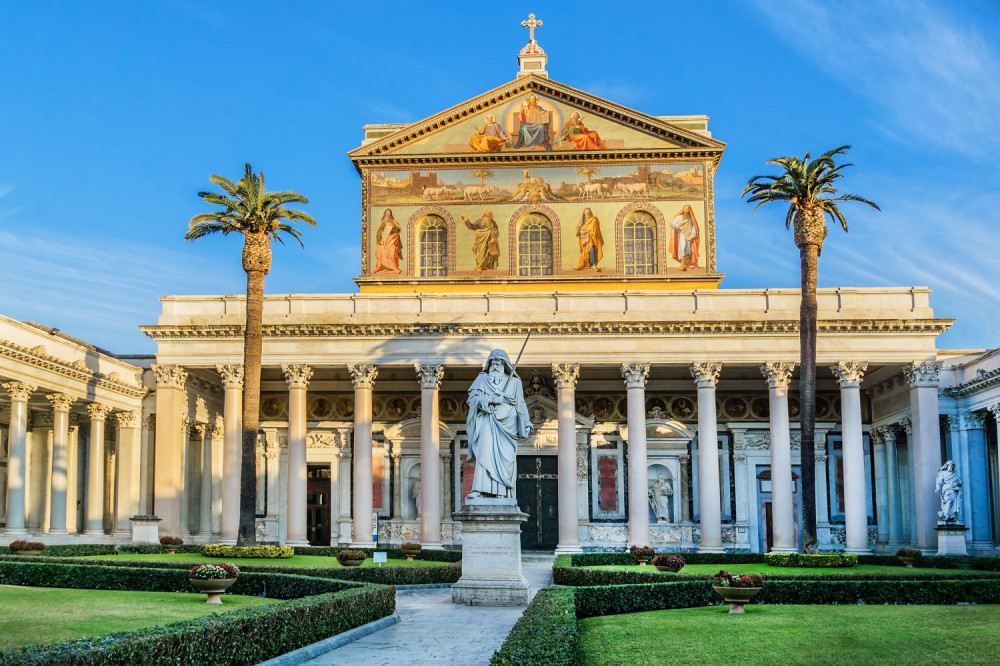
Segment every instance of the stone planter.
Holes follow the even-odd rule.
[[[366,558],[361,559],[338,559],[338,561],[342,566],[347,567],[356,567],[362,565]]]
[[[722,597],[725,602],[730,604],[730,608],[729,613],[744,613],[744,604],[749,602],[762,588],[721,587],[718,586],[713,586],[714,591]]]
[[[644,566],[648,564],[651,558],[647,557],[636,557],[635,559],[637,560],[640,566]]]
[[[905,568],[913,568],[914,563],[919,559],[915,557],[899,556],[898,555],[898,559],[904,563]]]
[[[30,556],[35,556],[39,555],[44,551],[40,550],[23,550],[13,553],[17,555]]]
[[[207,594],[207,603],[214,604],[221,604],[221,594],[236,582],[236,578],[224,579],[199,579],[189,578],[189,581],[194,588],[199,591]]]
[[[175,554],[177,551],[177,547],[166,547],[166,550],[167,554]]]
[[[681,567],[662,566],[654,565],[658,571],[667,573],[671,573],[675,574],[680,571]]]
[[[415,555],[405,554],[404,552],[407,561],[410,562],[414,561],[415,557]]]

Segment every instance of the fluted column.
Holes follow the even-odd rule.
[[[870,436],[874,455],[875,477],[875,510],[877,526],[877,541],[883,544],[888,542],[888,520],[887,487],[888,463],[885,438],[886,427],[877,427],[871,429]]]
[[[116,493],[117,497],[115,524],[115,531],[128,534],[131,530],[131,516],[136,515],[139,510],[141,459],[141,411],[131,411],[127,412],[116,412],[114,416],[118,427],[118,469]]]
[[[715,389],[721,370],[721,363],[693,363],[690,368],[696,383],[698,395],[698,452],[699,474],[700,536],[699,552],[719,553],[723,552],[721,532],[721,493],[716,412]]]
[[[186,425],[182,424],[182,419],[186,414],[185,383],[188,375],[181,367],[173,365],[153,365],[152,370],[156,380],[155,407],[156,411],[154,461],[154,506],[150,509],[160,518],[159,531],[161,535],[178,535],[181,531],[181,492],[183,485],[185,432]]]
[[[557,392],[558,466],[558,513],[559,537],[556,554],[582,552],[579,542],[578,488],[576,444],[576,421],[575,390],[580,368],[579,364],[565,363],[552,364],[552,370]],[[629,445],[631,451],[633,435],[630,430]],[[646,430],[643,424],[643,435]],[[631,404],[629,413],[631,418]]]
[[[888,542],[891,548],[902,545],[902,518],[897,456],[896,438],[898,433],[897,426],[893,425],[885,428],[884,435],[886,446],[886,499],[888,530]]]
[[[212,449],[211,531],[216,537],[221,536],[222,514],[222,477],[224,454],[224,440],[225,424],[223,415],[216,415],[213,422],[211,431]]]
[[[772,510],[772,552],[797,552],[798,548],[795,538],[792,471],[788,403],[788,390],[794,363],[774,362],[763,364],[760,369],[768,384],[769,393],[770,447],[771,466]]]
[[[49,534],[62,535],[67,533],[67,499],[68,477],[69,409],[76,399],[65,394],[57,393],[46,395],[53,407],[53,440],[51,470],[51,485]]]
[[[915,511],[914,537],[918,547],[927,553],[936,552],[938,546],[935,528],[939,503],[934,493],[936,476],[941,464],[941,450],[938,396],[938,386],[941,363],[929,361],[909,364],[902,369],[910,387],[909,394],[912,424],[913,491]]]
[[[292,364],[281,366],[289,389],[289,420],[288,435],[286,543],[290,545],[308,545],[307,522],[307,491],[306,426],[306,389],[313,370],[306,364]]]
[[[623,363],[621,368],[627,391],[627,411],[628,433],[627,449],[628,461],[628,537],[629,545],[649,546],[648,489],[648,474],[646,438],[645,386],[651,364],[637,363]],[[574,454],[573,479],[575,484],[575,456]],[[575,438],[572,446],[575,453]]]
[[[421,532],[421,542],[424,547],[440,548],[441,544],[441,505],[442,499],[439,444],[439,433],[438,392],[444,369],[442,365],[424,364],[417,364],[416,369],[421,389],[421,505],[420,510]]]
[[[26,482],[26,441],[28,406],[28,400],[37,387],[24,382],[12,381],[3,384],[3,388],[8,392],[11,400],[7,473],[6,536],[18,536],[28,534],[25,528],[26,516],[25,486]]]
[[[867,499],[860,394],[860,386],[864,373],[867,369],[867,362],[839,362],[830,366],[840,386],[841,392],[842,438],[844,474],[845,518],[846,536],[845,549],[847,553],[871,554],[868,540]]]
[[[971,501],[971,532],[973,549],[978,550],[993,549],[990,504],[989,467],[985,434],[985,412],[968,412],[962,416],[967,434],[968,448],[967,481],[964,490]]]
[[[225,390],[224,403],[224,436],[222,470],[222,509],[221,542],[225,544],[235,544],[238,536],[240,505],[240,481],[242,454],[242,398],[244,382],[243,365],[223,364],[217,366]]]
[[[212,531],[212,486],[214,457],[213,448],[212,424],[207,424],[204,428],[201,440],[201,458],[199,486],[200,490],[199,497],[199,534],[209,536]]]
[[[90,433],[87,454],[87,475],[85,521],[85,535],[102,535],[104,531],[103,523],[104,517],[104,506],[105,448],[104,443],[106,418],[112,409],[108,406],[97,403],[87,404],[87,409],[90,419]]]
[[[373,489],[372,461],[372,394],[374,382],[378,371],[377,366],[369,364],[348,365],[354,387],[355,407],[354,411],[353,480],[352,535],[354,546],[371,546],[374,542],[372,538]]]

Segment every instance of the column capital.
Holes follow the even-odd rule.
[[[204,438],[207,428],[206,424],[202,423],[193,423],[190,427],[190,433],[197,438]]]
[[[579,376],[580,364],[572,363],[552,363],[552,369],[553,377],[557,388],[575,388]],[[646,382],[643,378],[643,386]],[[649,366],[646,365],[647,373]],[[625,372],[624,367],[623,365],[623,373]]]
[[[109,406],[98,403],[91,403],[86,406],[86,408],[92,422],[104,421],[108,415],[113,409]]]
[[[621,371],[627,388],[645,388],[646,383],[650,367],[649,363],[621,363]]]
[[[968,411],[963,416],[966,431],[967,430],[980,430],[984,428],[986,417],[986,413],[977,411]]]
[[[872,443],[876,445],[884,445],[887,437],[888,427],[884,426],[878,426],[870,429],[869,434]]]
[[[52,404],[54,412],[68,413],[71,406],[76,400],[76,398],[62,393],[55,393],[53,394],[48,394],[45,396]]]
[[[372,389],[378,373],[378,366],[371,364],[352,364],[347,366],[355,389],[362,388]]]
[[[114,412],[113,416],[117,421],[119,428],[138,428],[141,421],[141,411],[135,410],[137,411],[124,411]]]
[[[952,414],[939,414],[939,420],[942,427],[950,431],[958,432],[960,429],[960,420],[958,415]]]
[[[306,364],[283,364],[281,368],[286,380],[289,389],[298,388],[307,388],[309,380],[311,379],[313,372],[310,366]]]
[[[235,388],[242,389],[244,385],[244,368],[242,364],[218,364],[217,370],[221,377],[224,389],[230,389]]]
[[[793,362],[766,362],[759,366],[763,376],[767,381],[769,389],[787,389],[789,385],[792,373],[796,364]]]
[[[451,462],[452,460],[452,454],[447,452],[442,452],[444,453],[440,453],[440,458],[442,462],[446,463],[446,464]]]
[[[439,364],[431,364],[415,363],[415,368],[421,388],[426,389],[438,389],[444,374],[444,366]]]
[[[701,363],[692,363],[690,366],[690,371],[698,388],[715,388],[722,368],[721,363],[705,362]]]
[[[868,367],[868,361],[855,362],[851,361],[834,363],[830,367],[841,388],[855,388],[860,387],[862,378]]]
[[[181,366],[175,365],[164,365],[154,364],[150,367],[154,374],[157,388],[171,388],[184,389],[188,374]]]
[[[1000,422],[1000,402],[994,404],[987,407],[986,409],[992,413],[997,421]]]
[[[20,401],[24,402],[28,400],[33,392],[37,389],[38,386],[19,381],[11,381],[2,384],[3,388],[7,391],[10,396],[11,401]]]
[[[938,385],[942,363],[934,361],[926,361],[924,362],[913,362],[903,367],[903,372],[906,380],[911,388],[931,387],[936,388]]]
[[[900,419],[898,423],[898,427],[905,432],[908,436],[912,434],[912,422],[911,417],[907,416]]]

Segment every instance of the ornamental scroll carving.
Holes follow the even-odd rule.
[[[2,384],[3,388],[7,391],[12,401],[27,401],[31,395],[37,388],[37,386],[22,382],[17,381],[7,382]]]
[[[627,388],[645,388],[650,366],[648,363],[622,363],[621,368],[622,374]]]
[[[760,370],[763,376],[767,381],[769,389],[787,389],[796,363],[776,362],[766,362],[760,366]]]
[[[692,363],[690,366],[690,371],[695,381],[698,388],[715,388],[717,384],[722,367],[721,363],[704,362],[702,363]]]
[[[435,364],[426,364],[416,363],[415,368],[421,389],[438,389],[444,374],[444,369],[443,365]]]
[[[104,421],[108,415],[113,409],[109,406],[97,403],[90,403],[86,408],[91,421]]]
[[[62,393],[57,393],[55,394],[49,394],[45,396],[51,403],[55,412],[60,412],[67,413],[74,402],[76,402],[76,398]]]
[[[119,428],[138,428],[141,421],[141,412],[137,411],[123,411],[121,412],[114,412],[114,418],[116,419]]]
[[[311,367],[305,364],[283,364],[281,367],[289,389],[299,388],[306,389],[313,373]]]
[[[580,365],[573,363],[552,363],[552,370],[554,381],[557,388],[575,388],[579,375]]]
[[[330,449],[339,447],[339,438],[336,433],[328,432],[309,433],[306,437],[306,444],[307,448],[313,448]]]
[[[939,382],[940,373],[942,365],[940,362],[928,361],[919,363],[915,362],[903,367],[903,372],[907,382],[912,388],[923,387],[937,387]]]
[[[859,387],[863,376],[866,371],[868,366],[868,362],[857,362],[849,361],[847,362],[839,362],[831,365],[830,368],[842,388]]]
[[[161,365],[153,364],[151,368],[155,376],[157,388],[172,388],[183,389],[187,380],[188,374],[184,369],[176,365]]]
[[[224,389],[231,389],[233,388],[242,389],[244,385],[244,369],[242,364],[218,364],[217,369],[222,379]]]
[[[354,388],[357,389],[361,388],[372,389],[378,372],[377,366],[372,364],[353,364],[348,366],[348,370],[351,376]]]

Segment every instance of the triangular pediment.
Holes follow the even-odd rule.
[[[415,159],[428,156],[497,156],[607,152],[664,153],[719,158],[726,145],[702,133],[637,111],[546,78],[525,76],[420,121],[399,128],[350,152],[349,156],[356,163],[381,161],[385,158]]]

